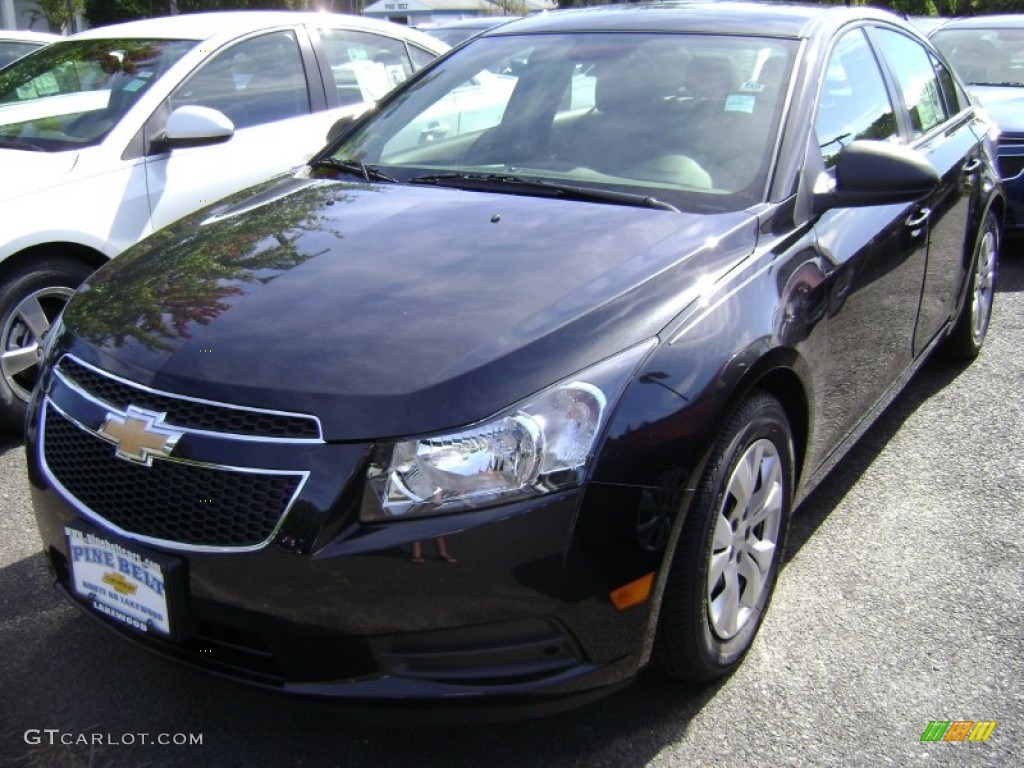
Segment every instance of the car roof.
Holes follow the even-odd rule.
[[[399,33],[428,47],[436,48],[439,41],[415,30],[389,23],[352,15],[299,11],[225,11],[175,15],[139,20],[95,28],[73,35],[70,39],[149,38],[165,39],[206,40],[225,34],[238,35],[267,28],[299,24],[309,24],[346,27],[379,32],[393,36]]]
[[[934,32],[942,31],[968,29],[980,29],[1011,28],[1024,29],[1024,14],[1003,14],[1001,15],[991,15],[964,17],[952,19]]]
[[[32,30],[12,30],[0,29],[0,39],[10,41],[29,42],[48,43],[63,39],[61,35],[31,31]]]
[[[429,29],[435,30],[438,29],[486,29],[506,23],[521,18],[518,16],[490,16],[488,17],[480,17],[446,22],[435,25]]]
[[[850,20],[869,18],[906,23],[890,12],[866,6],[853,7],[805,4],[790,2],[761,2],[721,0],[677,0],[673,2],[590,7],[537,15],[501,26],[480,36],[510,35],[527,32],[629,31],[660,32],[686,32],[789,37],[807,37],[816,26],[838,27]]]

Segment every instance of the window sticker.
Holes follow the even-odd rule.
[[[740,94],[732,94],[726,99],[724,110],[726,112],[740,112],[752,114],[756,101],[754,95]]]
[[[739,87],[739,92],[754,93],[759,93],[763,91],[765,87],[763,84],[755,81],[747,81]]]
[[[390,82],[394,85],[398,85],[405,81],[406,75],[404,68],[400,65],[387,65],[386,69]]]

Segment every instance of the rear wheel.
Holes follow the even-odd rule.
[[[992,309],[999,249],[999,226],[995,214],[989,210],[974,249],[967,295],[961,312],[952,331],[945,344],[944,351],[948,357],[963,360],[972,360],[978,356],[987,334]]]
[[[92,271],[87,265],[68,259],[50,257],[35,260],[9,275],[0,289],[0,428],[20,432],[23,428],[26,406],[38,376],[42,346],[45,335],[78,286]]]
[[[654,650],[654,664],[671,676],[684,681],[706,682],[735,670],[756,636],[773,590],[785,541],[792,493],[793,451],[790,427],[781,404],[767,393],[756,393],[743,402],[731,416],[712,453],[683,527],[666,585]]]

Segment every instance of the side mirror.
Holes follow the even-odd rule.
[[[839,153],[835,169],[835,183],[828,189],[815,190],[814,209],[818,213],[833,207],[859,207],[913,202],[930,193],[939,184],[939,175],[933,166],[919,153],[907,146],[880,141],[859,140],[852,143]]]
[[[343,134],[355,121],[355,117],[351,115],[340,117],[331,127],[326,134],[326,143],[331,144]]]
[[[161,144],[167,149],[211,145],[227,141],[234,134],[234,123],[221,112],[211,108],[193,105],[185,105],[176,109],[168,116]]]

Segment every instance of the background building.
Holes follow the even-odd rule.
[[[31,8],[28,0],[0,0],[0,29],[33,29],[40,32],[49,32],[45,21],[40,17],[34,24],[30,22],[32,17],[30,12]]]
[[[526,13],[535,13],[547,10],[553,10],[557,4],[552,0],[525,0],[521,2],[492,2],[488,0],[378,0],[364,7],[363,16],[387,20],[412,26],[430,25],[480,16],[497,16],[507,14],[520,15],[524,6]]]

